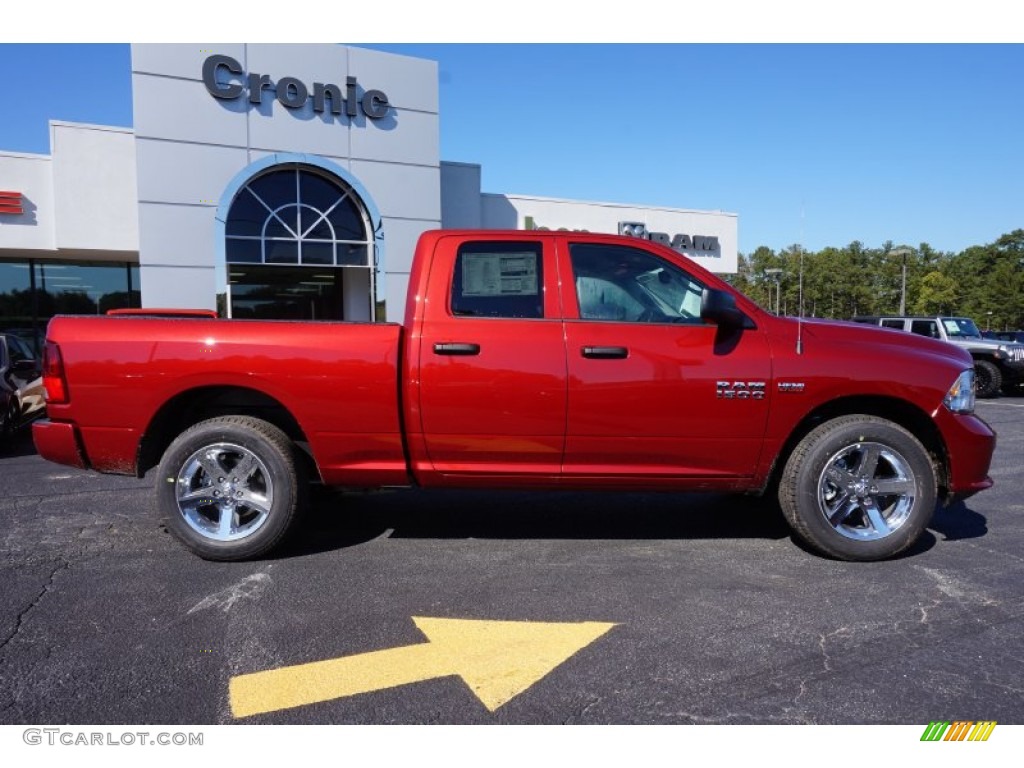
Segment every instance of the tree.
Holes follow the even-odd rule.
[[[926,274],[920,281],[920,289],[916,300],[912,306],[915,313],[925,315],[936,315],[949,313],[956,304],[957,298],[957,285],[955,281],[938,270],[934,270]]]
[[[803,262],[803,312],[810,316],[846,319],[858,314],[894,314],[899,306],[902,281],[903,258],[892,257],[893,242],[886,242],[879,248],[870,248],[856,240],[843,248],[827,247],[815,253],[794,244],[777,253],[763,245],[748,257],[741,257],[737,276],[730,282],[763,307],[774,310],[776,281],[766,270],[780,269],[780,310],[795,315],[799,310],[799,282],[801,257]],[[924,314],[952,314],[972,317],[983,327],[990,319],[993,327],[1024,328],[1024,228],[1003,235],[991,244],[971,246],[958,254],[937,251],[924,241],[906,257],[906,311]]]
[[[747,287],[744,291],[748,297],[762,307],[770,310],[774,309],[774,298],[775,282],[766,272],[767,269],[783,268],[782,260],[777,257],[774,251],[764,246],[759,246],[747,260],[745,278]]]

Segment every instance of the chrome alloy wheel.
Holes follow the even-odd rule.
[[[891,535],[906,523],[914,509],[917,483],[909,461],[891,446],[875,442],[859,442],[843,448],[832,456],[826,463],[817,484],[817,500],[819,508],[829,524],[844,537],[861,541],[875,541]]]
[[[188,526],[202,536],[218,542],[236,541],[251,535],[265,523],[273,505],[273,484],[269,472],[263,462],[250,450],[232,443],[215,443],[201,448],[190,456],[183,464],[177,476],[176,489],[177,507]]]

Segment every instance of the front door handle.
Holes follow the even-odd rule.
[[[624,359],[628,357],[628,348],[619,346],[585,346],[580,350],[583,357],[591,359]]]
[[[480,345],[473,343],[434,343],[434,353],[440,355],[469,356],[479,355],[480,351]]]

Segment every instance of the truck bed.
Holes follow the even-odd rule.
[[[401,325],[385,323],[326,323],[126,317],[54,318],[48,334],[60,347],[71,390],[69,404],[49,404],[50,420],[78,424],[76,436],[84,465],[100,471],[140,474],[154,463],[151,456],[163,448],[143,445],[142,436],[156,442],[164,432],[172,432],[183,414],[207,410],[213,415],[241,401],[291,416],[285,431],[312,454],[324,483],[349,486],[402,484],[408,481],[399,418],[398,363]]]

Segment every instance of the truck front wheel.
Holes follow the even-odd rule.
[[[265,554],[278,545],[292,526],[301,509],[305,488],[301,462],[296,461],[294,444],[280,429],[262,420],[245,416],[223,416],[200,422],[179,435],[165,451],[158,469],[158,502],[170,529],[188,549],[206,560],[230,561],[254,558]]]
[[[785,517],[796,534],[816,550],[843,560],[868,561],[892,557],[913,544],[931,520],[936,504],[936,476],[928,452],[912,434],[893,422],[867,415],[853,415],[832,420],[817,427],[800,442],[786,463],[780,482],[779,499]]]
[[[980,398],[991,398],[997,396],[1002,386],[1002,378],[1000,369],[992,362],[985,360],[975,360],[974,364],[976,384],[976,396]]]

